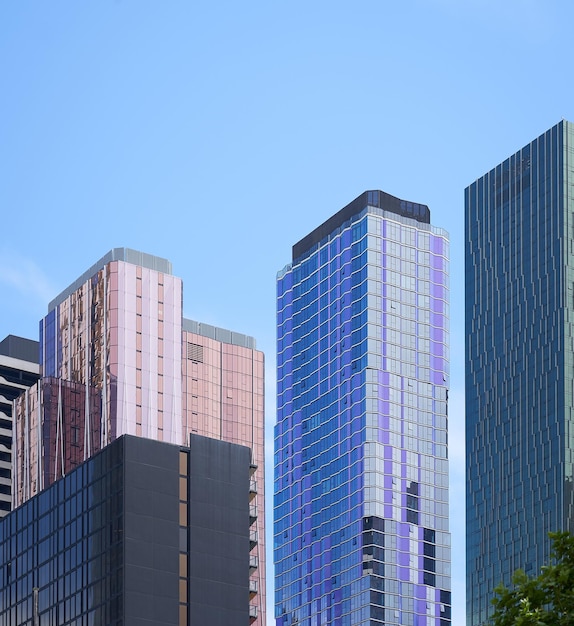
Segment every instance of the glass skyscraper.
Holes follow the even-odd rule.
[[[429,207],[399,199],[377,190],[363,193],[293,247],[293,261],[278,274],[278,416],[275,430],[274,551],[276,593],[275,612],[277,626],[352,626],[391,624],[423,626],[450,624],[450,541],[448,518],[447,404],[448,398],[448,233],[431,225]]]
[[[490,613],[493,588],[501,581],[508,584],[517,567],[536,575],[549,556],[548,531],[573,529],[574,371],[574,127],[564,120],[470,185],[465,191],[466,317],[466,443],[468,460],[467,479],[467,624],[481,625]]]

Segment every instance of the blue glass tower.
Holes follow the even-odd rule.
[[[448,518],[447,402],[448,394],[448,234],[430,225],[430,211],[426,206],[401,200],[380,191],[367,191],[293,246],[293,260],[278,275],[278,417],[275,431],[274,550],[276,592],[275,613],[277,626],[372,626],[379,625],[442,626],[450,624],[450,541]]]
[[[549,557],[549,530],[574,530],[574,502],[572,484],[574,456],[574,349],[574,127],[564,120],[470,185],[465,191],[466,235],[466,364],[467,534],[467,624],[481,625],[490,613],[494,587],[500,582],[509,583],[513,572],[520,567],[528,574],[536,574]]]

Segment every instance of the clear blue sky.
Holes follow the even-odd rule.
[[[563,117],[573,119],[572,40],[574,4],[568,0],[445,0],[237,2],[156,0],[21,2],[0,4],[0,287],[2,295],[0,339],[10,333],[34,338],[48,301],[112,247],[128,246],[171,259],[175,274],[184,278],[185,316],[253,335],[267,356],[268,491],[271,505],[275,374],[275,275],[290,259],[291,245],[363,191],[378,188],[405,199],[429,204],[433,222],[451,232],[451,527],[453,539],[453,624],[464,626],[464,466],[463,188]]]

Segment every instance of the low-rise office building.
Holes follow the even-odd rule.
[[[249,495],[252,457],[248,447],[192,434],[186,447],[129,435],[123,435],[0,521],[0,625],[39,626],[105,625],[114,626],[180,626],[197,623],[218,626],[249,623],[250,526]]]

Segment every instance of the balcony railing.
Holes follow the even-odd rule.
[[[251,478],[250,482],[249,491],[249,495],[251,501],[254,498],[257,493],[257,483],[258,482]]]

